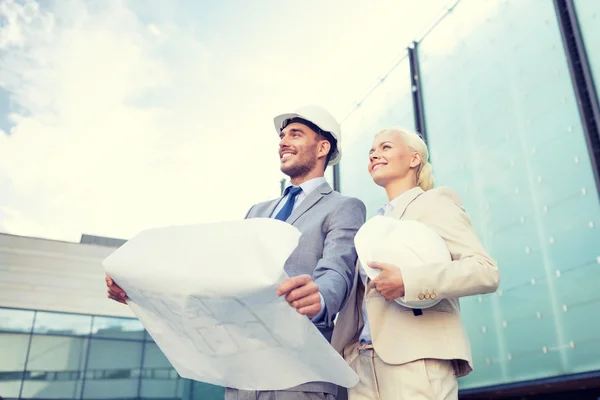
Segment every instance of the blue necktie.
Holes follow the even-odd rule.
[[[290,186],[286,190],[288,197],[286,202],[282,208],[277,214],[274,218],[282,221],[286,221],[292,212],[297,195],[302,191],[302,187],[298,187]]]

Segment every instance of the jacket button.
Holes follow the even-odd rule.
[[[438,296],[434,293],[432,293],[430,296],[431,299],[434,299]]]
[[[418,295],[419,300],[423,300],[425,297],[424,298],[424,294],[421,293],[421,294]]]
[[[424,297],[426,298],[424,299],[430,299],[430,294],[428,293],[426,293]]]

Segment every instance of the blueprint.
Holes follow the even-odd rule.
[[[351,388],[359,378],[307,318],[299,314],[282,298],[276,297],[276,289],[287,277],[282,267],[298,243],[300,233],[294,226],[272,219],[250,219],[246,220],[153,229],[141,232],[104,260],[105,271],[128,293],[128,304],[176,370],[183,377],[222,386],[250,390],[280,390],[308,382],[323,381]]]

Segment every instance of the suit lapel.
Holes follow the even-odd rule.
[[[392,218],[400,219],[404,213],[409,204],[413,201],[419,196],[425,192],[421,188],[417,186],[417,187],[411,189],[403,194],[399,200],[391,214]]]
[[[270,218],[278,204],[282,201],[283,198],[281,196],[280,198],[272,201],[270,205],[266,208],[266,210],[262,216],[260,217]]]
[[[296,220],[306,212],[320,200],[323,196],[332,192],[331,186],[327,182],[320,184],[317,189],[312,191],[300,204],[292,213],[288,218],[286,222],[290,224],[294,224]]]

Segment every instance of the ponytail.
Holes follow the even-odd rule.
[[[432,173],[432,166],[427,160],[423,160],[422,165],[418,174],[418,179],[417,184],[422,190],[427,191],[433,188],[435,183],[434,177]]]

